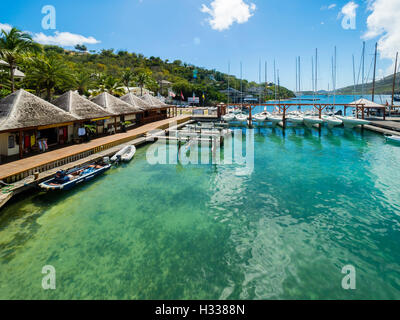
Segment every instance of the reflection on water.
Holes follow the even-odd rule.
[[[17,198],[0,213],[0,298],[67,299],[370,299],[400,299],[400,252],[398,248],[400,233],[400,148],[386,143],[383,137],[366,131],[339,128],[318,130],[295,127],[283,132],[281,128],[256,128],[255,133],[255,169],[250,175],[236,175],[238,165],[149,165],[146,161],[147,147],[139,149],[132,163],[111,170],[99,179],[65,193],[38,193]],[[348,264],[355,265],[357,272],[357,291],[346,291],[341,288],[341,268]],[[57,290],[49,292],[41,289],[42,267],[49,264],[57,269]]]

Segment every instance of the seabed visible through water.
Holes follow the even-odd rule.
[[[0,214],[0,299],[400,299],[400,161],[400,147],[385,143],[384,137],[368,131],[336,129],[309,130],[304,128],[287,129],[284,135],[281,128],[254,129],[254,169],[248,174],[237,174],[240,165],[149,164],[145,157],[150,145],[139,149],[131,163],[114,168],[96,180],[64,193],[39,193],[18,196]],[[342,285],[342,267],[352,265],[356,268],[357,290],[343,290]],[[42,290],[42,267],[50,264],[56,268],[56,290]],[[244,128],[243,141],[248,133]]]

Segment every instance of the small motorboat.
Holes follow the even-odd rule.
[[[392,135],[385,135],[386,141],[388,142],[392,142],[398,144],[400,144],[400,136]]]
[[[225,115],[222,118],[224,121],[229,123],[230,122],[234,121],[235,119],[235,114],[233,113],[229,113]]]
[[[77,168],[72,169],[68,171],[58,171],[55,176],[51,179],[39,184],[39,187],[46,190],[67,190],[71,189],[77,185],[92,179],[110,169],[112,164],[94,163],[83,167]]]
[[[360,119],[354,118],[356,117],[342,116],[335,116],[340,120],[342,120],[345,128],[349,128],[351,129],[356,127],[360,125],[366,125],[370,124],[370,122],[366,120]]]
[[[337,126],[338,126],[342,125],[343,121],[333,116],[325,115],[322,116],[323,121],[327,124],[328,128],[332,129],[333,128]]]
[[[235,116],[236,121],[241,122],[239,123],[244,123],[246,122],[247,124],[248,117],[249,116],[243,113],[240,113]]]
[[[322,124],[323,122],[324,121],[317,116],[306,116],[302,119],[304,119],[304,124],[309,128],[313,127],[315,125]]]
[[[258,122],[264,122],[266,121],[268,117],[268,113],[267,112],[263,112],[261,113],[256,114],[252,117],[253,119],[253,121]]]
[[[134,156],[136,152],[136,148],[134,145],[130,145],[128,146],[127,146],[122,149],[111,158],[111,161],[114,162],[119,160],[120,158],[120,161],[127,162],[131,161]]]

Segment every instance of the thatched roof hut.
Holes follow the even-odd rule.
[[[108,112],[95,103],[87,99],[72,91],[68,91],[55,100],[54,99],[53,104],[76,117],[83,120],[95,119],[109,117],[113,116],[113,114]]]
[[[129,93],[120,98],[122,100],[129,104],[133,106],[141,109],[147,111],[145,110],[150,110],[155,108],[137,96],[132,93]]]
[[[364,105],[364,107],[369,108],[384,108],[384,106],[380,104],[378,104],[374,102],[364,98],[362,98],[349,104],[350,105],[359,106]]]
[[[149,94],[144,94],[146,95],[143,95],[142,99],[154,108],[164,108],[169,106],[167,105],[160,100],[153,96]]]
[[[63,110],[44,100],[26,91],[21,89],[0,100],[0,131],[6,131],[18,129],[28,128],[73,122],[79,120]]]
[[[118,115],[120,115],[138,113],[142,112],[142,110],[137,107],[133,106],[122,100],[105,92],[91,99],[91,101],[95,103],[104,109],[108,112]]]

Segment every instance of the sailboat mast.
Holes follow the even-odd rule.
[[[299,92],[301,92],[301,60],[299,55],[298,60],[298,66],[299,70],[298,75],[299,73],[299,80],[298,82],[299,86]]]
[[[376,76],[376,71],[377,55],[377,44],[378,46],[377,42],[375,45],[375,49],[374,64],[373,82],[372,95],[372,100],[374,103],[375,97],[375,92]]]
[[[364,91],[365,77],[364,79],[365,75],[365,40],[363,43],[362,60],[362,97],[364,97]]]
[[[353,69],[353,98],[355,102],[356,98],[355,95],[356,91],[356,83],[355,68],[355,61],[354,54],[352,55]]]
[[[398,52],[396,53],[395,68],[393,78],[392,96],[392,99],[390,109],[390,113],[394,104],[395,85],[396,83],[397,66],[398,60]]]
[[[230,61],[228,61],[228,106],[229,108],[230,96]]]
[[[334,75],[333,80],[333,84],[334,96],[333,103],[335,106],[336,102],[336,90],[337,72],[337,49],[335,45],[334,50],[334,61],[333,65],[334,69],[333,74]]]
[[[243,108],[243,88],[242,75],[243,77],[242,70],[242,62],[240,62],[240,87],[241,91],[240,89],[241,93],[241,111]]]
[[[313,100],[314,104],[315,102],[315,81],[314,76],[315,78],[314,71],[314,58],[312,57],[312,83]]]
[[[315,90],[317,94],[318,92],[318,49],[316,49],[315,66]]]
[[[274,87],[275,99],[276,102],[277,98],[277,93],[276,82],[277,84],[276,77],[276,63],[274,59]]]
[[[261,58],[259,61],[259,86],[260,86],[258,90],[259,92],[259,103],[261,103],[261,89],[260,91],[261,87]]]

